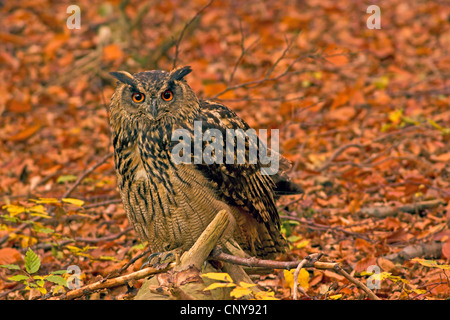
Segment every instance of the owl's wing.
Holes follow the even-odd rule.
[[[223,163],[201,164],[196,165],[199,170],[211,181],[216,185],[219,193],[229,204],[237,206],[249,212],[259,221],[266,223],[274,223],[279,226],[280,221],[275,202],[275,197],[277,192],[284,194],[296,194],[302,191],[300,187],[290,182],[284,172],[291,165],[288,160],[279,155],[279,171],[273,175],[266,175],[261,172],[264,166],[260,161],[249,163],[249,153],[251,148],[256,148],[259,156],[260,149],[259,138],[256,140],[246,139],[245,150],[241,150],[234,153],[234,161],[230,163],[226,158],[226,151],[224,145],[223,158]],[[226,139],[227,129],[242,129],[244,132],[251,128],[237,114],[225,106],[216,102],[201,100],[201,112],[197,120],[201,122],[203,134],[209,129],[215,129],[222,133],[224,144]],[[245,163],[237,164],[237,158],[240,152],[245,152]],[[203,150],[209,145],[212,141],[203,141]],[[237,139],[234,146],[238,146]]]

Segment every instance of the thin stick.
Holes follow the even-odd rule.
[[[202,13],[202,12],[210,6],[214,0],[210,0],[203,8],[201,8],[189,22],[185,24],[184,28],[183,28],[177,41],[175,47],[175,55],[173,63],[173,69],[175,69],[177,63],[179,51],[179,47],[182,39],[186,30]]]
[[[266,74],[263,78],[256,80],[246,82],[232,86],[228,87],[215,95],[210,99],[216,99],[220,96],[230,91],[235,90],[239,88],[246,88],[252,86],[258,86],[266,82],[273,81],[277,81],[282,78],[288,75],[298,73],[301,71],[291,71],[294,65],[299,61],[306,58],[312,58],[316,57],[312,54],[305,54],[292,61],[286,68],[284,72],[276,76],[271,77]],[[275,63],[272,68],[276,67]]]
[[[129,281],[134,280],[138,280],[154,274],[165,272],[169,269],[173,268],[174,262],[164,269],[159,270],[151,267],[146,268],[123,276],[111,279],[105,280],[104,279],[88,285],[82,287],[68,292],[58,297],[53,297],[49,299],[70,300],[75,299],[80,297],[88,293],[102,289],[110,288],[120,286],[125,284]]]
[[[101,165],[107,161],[111,156],[112,158],[113,153],[111,152],[104,156],[102,159],[86,170],[83,173],[75,182],[64,194],[61,198],[68,198],[77,187],[87,176]]]
[[[245,42],[245,36],[241,20],[239,20],[239,25],[241,36],[241,44],[240,42],[241,49],[241,53],[235,64],[232,72],[229,79],[227,87],[231,86],[235,73],[236,72],[239,65],[246,53],[251,50],[251,49],[259,40],[259,38],[257,39],[251,44],[250,44],[246,49],[244,44]]]
[[[293,300],[297,300],[298,298],[298,291],[297,293],[298,287],[298,280],[299,272],[308,261],[307,257],[300,262],[295,270],[294,275],[293,295]]]
[[[370,289],[361,282],[357,280],[340,267],[338,264],[336,264],[334,270],[339,273],[359,288],[363,290],[372,300],[382,300],[374,294]]]

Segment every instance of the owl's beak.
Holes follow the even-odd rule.
[[[156,103],[157,103],[156,99],[154,100],[152,100],[151,103],[151,110],[150,110],[152,115],[153,115],[154,118],[156,118],[158,112]]]

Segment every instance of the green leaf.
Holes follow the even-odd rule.
[[[11,270],[20,270],[20,267],[17,265],[12,264],[8,264],[6,265],[0,265],[0,268],[5,268]]]
[[[40,267],[40,259],[29,247],[27,253],[26,251],[25,260],[25,267],[28,273],[32,274],[38,271]]]
[[[33,228],[35,231],[47,234],[53,233],[54,231],[53,229],[44,227],[40,224],[35,224],[33,227]]]
[[[58,270],[56,271],[52,271],[51,274],[56,275],[66,274],[67,272],[67,270]]]
[[[15,281],[21,281],[29,279],[29,277],[24,275],[16,275],[9,277],[8,280]]]
[[[73,182],[77,180],[77,176],[71,175],[62,175],[64,176],[59,176],[57,180],[57,184],[58,183]]]
[[[54,283],[60,285],[68,287],[67,286],[67,281],[63,277],[56,275],[50,275],[46,277],[46,280]]]
[[[45,281],[43,280],[37,280],[36,283],[39,287],[43,287],[45,283]]]
[[[295,242],[300,241],[298,240],[302,239],[302,237],[295,235],[293,235],[289,237],[288,236],[287,240],[292,243]]]

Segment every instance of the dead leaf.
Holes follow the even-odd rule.
[[[31,126],[30,126],[16,134],[9,137],[9,140],[15,142],[19,142],[27,140],[29,138],[35,134],[41,127],[41,125],[40,124],[36,124]]]
[[[32,107],[30,102],[28,101],[18,101],[14,99],[12,99],[9,103],[7,109],[9,110],[8,111],[16,113],[25,113],[31,111]]]
[[[117,44],[111,44],[109,45],[104,47],[103,50],[103,59],[106,61],[113,61],[120,60],[124,57],[124,53],[120,46]]]
[[[13,264],[18,262],[22,260],[22,256],[20,252],[17,250],[13,248],[4,248],[0,249],[0,264]]]
[[[448,259],[450,259],[450,241],[448,241],[444,243],[442,248],[442,252],[443,256],[444,256]]]

